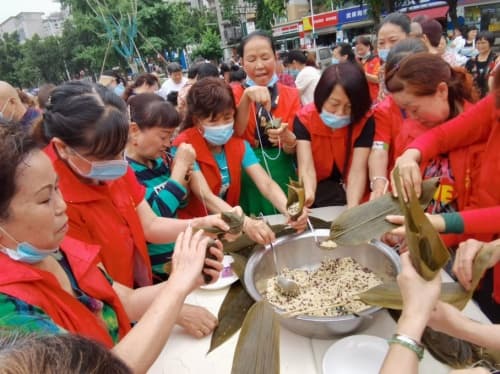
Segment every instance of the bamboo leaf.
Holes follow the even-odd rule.
[[[302,180],[296,181],[290,178],[288,186],[287,195],[287,203],[286,205],[288,214],[289,214],[292,220],[296,220],[302,213],[304,207],[305,199],[305,193],[303,184]]]
[[[244,272],[248,258],[242,255],[237,253],[234,253],[231,255],[233,259],[233,263],[231,265],[233,272],[237,275],[240,280],[243,280]]]
[[[450,304],[461,310],[464,309],[471,298],[474,291],[490,265],[492,256],[495,251],[499,250],[497,246],[490,245],[486,244],[478,253],[474,260],[472,273],[473,272],[472,286],[470,291],[466,291],[458,282],[443,283],[441,289],[440,300]],[[361,300],[367,304],[379,306],[390,309],[401,310],[403,305],[402,299],[399,288],[396,282],[388,282],[372,288],[358,295]]]
[[[254,304],[254,300],[250,297],[242,285],[241,280],[232,284],[220,308],[218,315],[218,319],[219,323],[212,335],[210,347],[208,353],[209,353],[225,342],[235,333],[239,330],[250,307]]]
[[[331,225],[329,239],[334,241],[339,245],[355,245],[368,242],[372,239],[378,239],[385,233],[393,229],[397,226],[385,220],[386,215],[399,215],[403,214],[398,199],[393,197],[391,193],[387,193],[383,196],[345,211],[334,220]],[[426,207],[431,200],[437,186],[438,178],[432,178],[423,182],[422,195],[419,201],[421,207]]]
[[[450,255],[439,234],[427,217],[418,202],[414,189],[411,189],[409,196],[409,202],[405,202],[403,198],[403,190],[398,168],[393,171],[399,202],[405,218],[405,224],[406,240],[413,265],[418,273],[426,280],[432,280],[441,270],[444,265],[448,262]]]
[[[390,309],[398,310],[402,310],[403,303],[400,291],[397,282],[386,282],[386,283],[376,286],[357,295],[359,296],[360,300],[369,305],[378,306]],[[467,296],[467,291],[459,284],[454,282],[452,283],[443,283],[441,289],[440,300],[453,305],[459,309],[463,309],[465,305],[468,301]]]
[[[280,330],[278,317],[268,303],[264,301],[259,301],[253,305],[249,311],[243,323],[233,358],[232,374],[279,374],[280,370],[280,356],[279,352],[280,344]]]

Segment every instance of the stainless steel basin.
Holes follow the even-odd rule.
[[[394,250],[381,242],[376,240],[362,245],[352,246],[342,246],[332,249],[324,249],[316,246],[312,233],[309,231],[301,234],[294,234],[279,238],[274,244],[280,266],[289,268],[316,269],[321,261],[326,258],[352,257],[363,266],[368,268],[380,277],[383,281],[394,280],[400,269],[399,257]],[[281,319],[281,325],[296,333],[308,337],[327,339],[352,332],[361,327],[371,322],[370,318],[358,317],[351,315],[336,317],[319,317],[302,315],[295,317]],[[250,258],[245,269],[244,280],[247,290],[255,300],[260,300],[266,288],[267,280],[276,275],[273,262],[270,246],[260,246]],[[323,240],[329,236],[329,229],[314,230],[318,237]],[[377,307],[371,307],[361,314],[366,315],[372,315],[381,309]]]

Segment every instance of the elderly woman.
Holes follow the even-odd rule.
[[[54,334],[68,332],[82,335],[97,341],[111,349],[136,372],[145,372],[160,353],[183,306],[183,302],[188,293],[203,283],[202,267],[207,266],[203,272],[215,280],[221,268],[221,245],[210,250],[217,260],[204,259],[208,239],[203,237],[201,230],[193,236],[190,228],[179,235],[173,258],[173,271],[168,282],[134,290],[114,281],[99,263],[99,247],[81,242],[66,236],[68,229],[67,207],[59,188],[59,179],[49,158],[17,125],[3,125],[0,129],[0,180],[3,186],[0,193],[0,265],[2,269],[0,280],[0,304],[1,314],[0,325],[5,327]],[[208,333],[206,328],[200,335]],[[136,322],[132,329],[131,322]]]
[[[239,51],[242,58],[242,66],[247,76],[244,86],[240,85],[233,85],[232,87],[237,107],[234,126],[234,133],[250,143],[260,163],[277,184],[285,191],[290,177],[295,178],[295,171],[292,155],[295,151],[296,142],[292,130],[293,117],[300,107],[300,95],[297,89],[283,85],[279,81],[276,69],[276,53],[272,38],[267,33],[256,31],[251,33],[242,40]],[[246,214],[273,214],[277,212],[272,204],[263,196],[249,175],[245,171],[242,175],[242,186],[240,198],[240,204]],[[280,127],[271,129],[266,126],[273,118],[282,120]]]
[[[482,32],[477,35],[477,37],[475,41],[477,50],[478,50],[479,54],[468,61],[465,66],[467,70],[471,73],[474,78],[475,83],[480,92],[481,97],[485,97],[489,90],[488,83],[488,78],[495,66],[496,55],[492,50],[495,39],[494,34],[490,32]]]
[[[374,133],[374,121],[370,113],[371,100],[367,81],[364,72],[358,64],[344,62],[337,65],[332,65],[323,72],[314,94],[314,102],[304,107],[298,112],[294,122],[294,132],[297,138],[297,155],[299,176],[304,182],[306,205],[316,207],[332,205],[345,205],[352,207],[357,205],[362,201],[367,185],[367,164]]]

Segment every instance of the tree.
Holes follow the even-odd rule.
[[[253,0],[256,5],[256,20],[255,24],[257,29],[262,30],[271,31],[273,22],[273,15],[272,11],[269,6],[268,0]]]
[[[223,56],[223,52],[220,41],[220,36],[213,31],[209,29],[203,34],[201,44],[193,52],[193,57],[202,57],[214,61],[218,61]]]
[[[22,46],[23,52],[22,70],[23,74],[20,78],[22,85],[34,87],[38,86],[43,82],[48,82],[58,84],[62,82],[65,78],[65,72],[64,63],[62,57],[62,50],[58,38],[53,36],[42,39],[36,34],[34,37],[26,41]]]
[[[9,34],[5,33],[0,39],[0,75],[1,79],[10,83],[16,86],[21,86],[20,79],[19,65],[22,59],[22,51],[17,32]]]

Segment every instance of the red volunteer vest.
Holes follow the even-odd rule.
[[[61,288],[60,284],[54,276],[49,272],[38,269],[30,265],[12,260],[6,255],[0,253],[0,266],[2,270],[0,274],[0,292],[19,299],[31,305],[38,307],[48,314],[57,325],[71,332],[100,342],[109,348],[113,347],[113,342],[101,319],[93,313],[73,296]],[[61,250],[65,253],[79,287],[87,294],[112,306],[117,315],[119,326],[119,334],[122,339],[130,329],[130,322],[122,305],[117,295],[105,277],[97,267],[99,247],[86,244],[68,237],[61,243]]]
[[[173,142],[173,146],[178,146],[182,143],[188,143],[192,145],[196,152],[196,160],[212,192],[218,196],[220,190],[222,186],[222,180],[220,171],[216,161],[209,148],[206,141],[196,128],[189,128],[180,133]],[[232,137],[224,146],[225,153],[230,177],[230,184],[226,196],[226,202],[233,207],[239,204],[239,200],[241,188],[241,166],[245,150],[244,141],[236,137]],[[178,211],[179,218],[189,218],[206,216],[207,214],[202,201],[192,194],[189,196],[189,202],[186,207]]]
[[[139,184],[130,166],[126,175],[115,180],[98,185],[85,184],[72,172],[64,161],[60,159],[51,143],[44,150],[51,160],[56,171],[60,178],[60,188],[64,199],[68,206],[67,211],[69,222],[69,236],[84,242],[97,245],[101,247],[99,255],[106,270],[114,280],[128,287],[134,287],[134,280],[137,286],[152,285],[152,269],[141,222],[136,210],[136,205],[144,199],[144,187]],[[135,190],[142,191],[142,195],[138,193],[131,193]]]
[[[296,113],[301,107],[300,97],[298,89],[286,86],[278,82],[277,84],[279,97],[277,101],[277,106],[272,111],[272,116],[275,118],[281,118],[283,123],[287,123],[289,130],[293,132],[293,121]],[[247,126],[242,138],[248,141],[253,147],[255,144],[256,110],[255,105],[251,105],[250,108],[248,122]],[[238,106],[245,88],[241,85],[231,85],[236,104]]]
[[[321,119],[313,102],[302,108],[297,114],[297,117],[310,133],[312,151],[317,180],[320,181],[330,177],[333,170],[334,164],[336,164],[346,182],[352,159],[352,151],[355,141],[360,135],[364,127],[366,121],[372,113],[368,112],[358,123],[352,125],[351,152],[347,170],[343,170],[345,162],[346,153],[348,138],[348,132],[349,126],[339,129],[333,130],[325,125]]]

